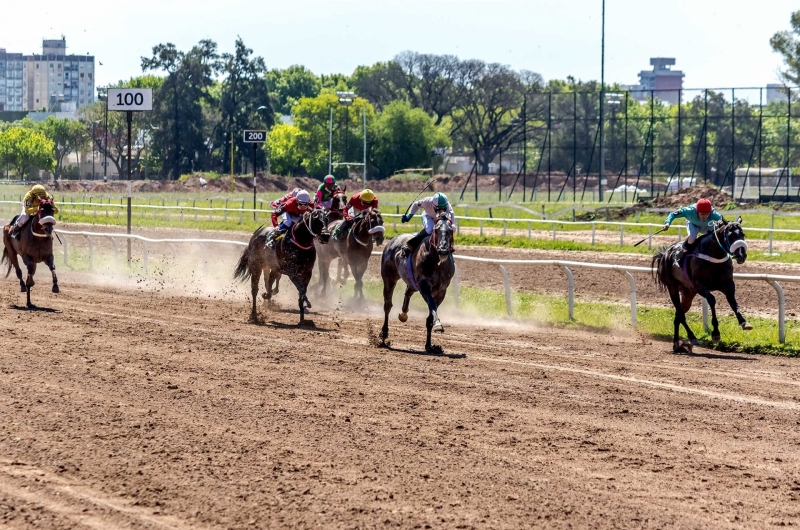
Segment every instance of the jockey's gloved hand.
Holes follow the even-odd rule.
[[[404,214],[400,221],[403,223],[407,223],[411,220],[412,216],[408,214]]]
[[[667,223],[666,222],[664,226],[664,230],[665,230],[669,229],[671,225]]]

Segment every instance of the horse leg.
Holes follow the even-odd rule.
[[[752,330],[753,326],[746,322],[746,321],[739,311],[738,304],[735,298],[735,285],[733,281],[734,280],[730,280],[728,285],[725,290],[724,293],[728,302],[736,317],[739,324],[743,330]]]
[[[677,287],[670,285],[668,288],[670,298],[675,308],[675,314],[673,322],[674,326],[673,343],[673,353],[677,353],[685,351],[683,347],[680,343],[679,333],[680,325],[684,324],[685,329],[689,329],[687,324],[685,322],[685,314],[681,302],[679,291]]]
[[[305,304],[303,303],[307,301],[306,294],[306,286],[301,282],[299,278],[290,276],[291,281],[295,286],[298,292],[298,304],[300,315],[300,320],[299,324],[302,325],[305,320],[304,312],[305,314]]]
[[[416,291],[410,287],[407,286],[405,291],[404,296],[401,312],[398,317],[401,322],[406,322],[408,318],[408,314],[410,299],[411,297]]]
[[[696,293],[682,286],[680,290],[681,305],[684,316],[683,322],[682,322],[687,332],[687,336],[693,345],[699,345],[699,342],[690,328],[689,328],[684,315],[691,310],[692,303]]]
[[[281,276],[280,272],[276,269],[270,269],[266,277],[265,282],[267,282],[268,288],[267,286],[266,300],[271,300],[273,295],[278,294],[278,284]],[[272,289],[273,282],[275,282],[275,289]]]
[[[427,331],[426,338],[426,352],[433,353],[441,353],[441,349],[433,347],[431,343],[431,332],[435,331],[440,333],[444,333],[444,329],[438,317],[437,312],[438,306],[433,296],[431,286],[429,280],[421,280],[419,283],[419,292],[427,304],[429,311],[429,315],[426,321],[426,327]]]
[[[262,269],[259,267],[255,267],[251,275],[252,310],[250,318],[253,323],[257,320],[257,298],[259,287],[259,283],[262,273]]]
[[[37,266],[35,262],[31,259],[23,258],[23,262],[26,264],[27,270],[28,275],[26,279],[27,295],[27,308],[34,308],[35,306],[31,303],[30,294],[31,289],[35,284],[34,280],[34,276]]]
[[[18,262],[18,255],[15,251],[14,253],[13,248],[9,250],[8,259],[14,269],[20,284],[21,292],[25,293],[28,289],[23,279],[22,270]]]
[[[388,338],[389,330],[388,324],[390,312],[393,306],[392,299],[394,290],[398,279],[384,277],[383,280],[384,285],[383,292],[385,317],[383,326],[381,332],[381,338],[384,342]]]
[[[706,299],[710,307],[712,316],[712,341],[719,341],[721,337],[718,326],[718,321],[716,313],[716,300],[713,294],[699,282],[695,282],[699,294]]]
[[[57,280],[56,270],[54,262],[54,255],[50,255],[46,258],[45,262],[52,274],[53,281],[52,292],[55,293],[59,293],[60,291],[58,284],[58,278]]]
[[[354,298],[357,298],[363,301],[365,297],[363,291],[363,276],[366,270],[367,265],[367,261],[361,262],[362,261],[357,259],[355,263],[351,263],[351,271],[355,280],[354,293]]]

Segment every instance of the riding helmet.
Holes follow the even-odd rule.
[[[37,194],[41,192],[42,193],[46,193],[46,191],[45,187],[39,184],[36,184],[31,190],[31,191]]]
[[[360,197],[361,201],[365,203],[370,203],[375,199],[375,195],[373,191],[369,189],[365,189],[361,192]]]
[[[328,185],[328,184],[332,185],[335,184],[335,178],[331,175],[327,175],[324,179],[324,184]]]
[[[436,209],[445,209],[449,206],[448,200],[445,194],[438,191],[433,197],[433,201]]]
[[[713,208],[711,202],[707,199],[704,198],[699,200],[696,204],[696,211],[700,214],[711,214]]]
[[[309,194],[306,190],[302,190],[297,193],[297,194],[296,198],[298,203],[301,204],[307,204],[310,202],[310,198]]]

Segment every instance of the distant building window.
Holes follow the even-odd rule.
[[[84,73],[81,73],[80,76],[80,78],[84,78]]]
[[[38,102],[39,104],[39,99],[38,98],[35,100],[37,104]]]
[[[39,64],[37,62],[36,66],[36,69],[39,69]]]

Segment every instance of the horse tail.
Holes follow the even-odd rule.
[[[652,274],[657,286],[660,291],[666,291],[671,279],[671,273],[670,264],[671,260],[669,248],[662,248],[657,250],[653,256],[651,263]]]
[[[250,246],[247,246],[242,253],[237,266],[234,273],[234,279],[237,279],[243,282],[247,280],[251,277],[251,272],[249,268]]]
[[[0,264],[5,263],[7,263],[7,272],[5,276],[7,278],[10,274],[12,268],[12,264],[8,254],[8,250],[5,246],[3,250],[2,256],[0,259]]]

